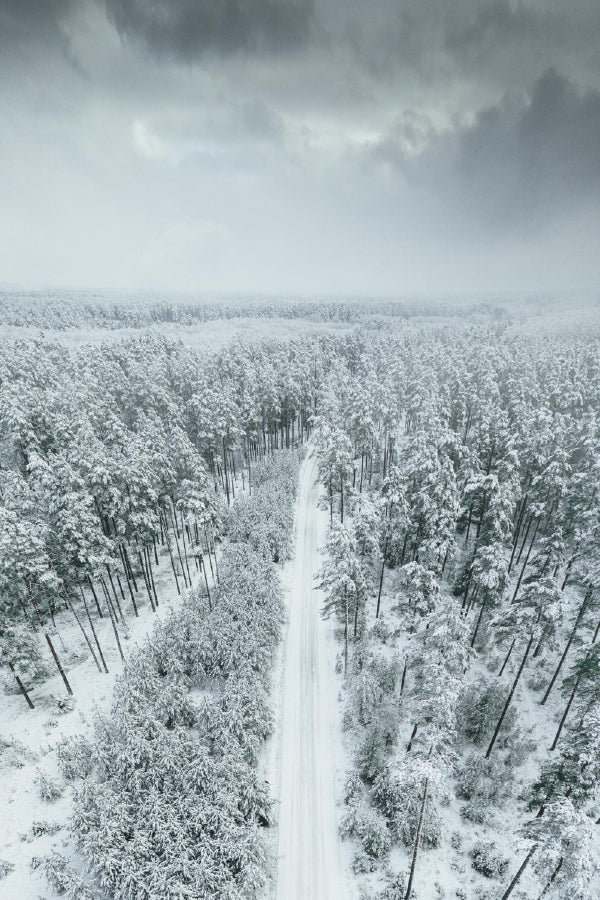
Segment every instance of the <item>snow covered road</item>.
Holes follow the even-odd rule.
[[[301,469],[297,517],[297,544],[290,585],[289,604],[289,626],[285,661],[281,748],[281,787],[280,798],[277,900],[347,900],[353,896],[352,886],[344,872],[341,843],[338,835],[335,799],[336,760],[339,756],[339,728],[334,667],[334,648],[328,623],[323,621],[320,612],[323,602],[322,593],[314,588],[314,577],[320,565],[318,550],[324,539],[328,515],[318,509],[317,459],[312,453],[304,462]]]

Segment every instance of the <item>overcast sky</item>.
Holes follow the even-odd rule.
[[[0,283],[307,294],[396,294],[440,292],[600,288],[600,2],[594,0],[137,0],[0,0]]]

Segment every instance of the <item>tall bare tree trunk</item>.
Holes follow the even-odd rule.
[[[50,650],[54,661],[69,695],[72,696],[73,692],[70,685],[63,667],[46,628],[46,625],[34,596],[28,578],[23,578],[32,604]]]
[[[499,733],[501,727],[513,697],[515,691],[522,674],[534,640],[534,632],[532,631],[525,652],[504,707],[485,755],[486,759],[490,756]]]
[[[586,593],[565,647],[563,652],[542,700],[540,705],[545,705],[563,665],[582,618],[588,601],[591,596],[592,590],[591,586]]]
[[[109,673],[96,632],[90,613],[86,598],[81,584],[78,579],[78,585],[83,601],[87,617],[94,639],[105,673]]]
[[[103,615],[95,589],[93,583],[89,574],[86,575],[88,584],[91,590],[95,603],[99,617],[103,619]]]
[[[542,900],[542,898],[546,895],[548,891],[551,887],[560,871],[562,867],[564,859],[561,857],[550,878],[539,896],[538,900]]]
[[[480,613],[477,619],[476,625],[473,633],[470,645],[473,649],[475,642],[478,633],[486,606],[485,597],[482,601],[481,606]]]
[[[226,493],[228,507],[230,504],[230,494],[228,473],[227,462],[227,451],[226,447],[225,438],[223,437],[222,441],[223,451],[223,455],[224,477]]]
[[[506,655],[501,668],[498,674],[498,677],[502,676],[505,668],[509,660],[516,642],[516,636],[512,641]]]
[[[170,510],[171,516],[173,523],[173,528],[175,539],[176,546],[179,559],[185,587],[188,588],[188,583],[180,547],[176,519],[172,510]]]
[[[173,555],[171,543],[168,530],[168,523],[165,516],[165,534],[166,542],[169,554],[173,572],[175,579],[177,591],[179,596],[181,593],[178,577],[176,569],[175,562]]]
[[[525,570],[528,563],[537,534],[541,520],[541,515],[537,520],[533,535],[522,567],[512,599],[513,603],[517,596]]]
[[[142,552],[138,550],[138,558],[147,593],[152,611],[155,612],[156,610],[148,577],[146,571],[142,555]]]
[[[123,542],[122,549],[124,560],[128,569],[129,575],[134,587],[135,592],[138,593],[138,588],[137,584],[131,563],[129,557],[126,545]]]
[[[8,665],[15,679],[17,684],[27,703],[30,709],[34,709],[35,708],[27,690],[24,685],[21,679],[17,674],[14,667],[13,663],[9,660]]]
[[[508,898],[512,893],[535,852],[538,846],[536,843],[529,851],[525,859],[505,892],[502,896],[501,900],[508,900]]]
[[[347,590],[344,586],[345,619],[344,640],[344,674],[347,675],[348,659],[348,639],[349,619],[349,615]]]
[[[110,618],[121,660],[124,662],[124,655],[122,649],[117,627],[116,619],[108,593],[103,582],[103,584]]]
[[[94,651],[93,647],[75,608],[70,599],[67,593],[66,587],[63,587],[63,593],[64,597],[70,609],[73,614],[86,642],[95,663],[100,673],[102,673],[102,669]]]
[[[411,865],[407,887],[404,900],[410,900],[415,871],[422,828],[427,797],[428,787],[428,778],[425,777],[423,795],[414,843]]]
[[[183,511],[181,511],[182,538],[182,543],[184,552],[184,556],[189,583],[191,588],[192,582],[191,574],[190,572],[188,558],[186,541],[185,534],[185,526],[183,516]]]
[[[123,549],[122,545],[119,545],[119,550],[120,552],[122,565],[131,599],[135,614],[137,618],[139,614],[133,590],[131,584],[128,568]]]
[[[387,556],[388,545],[389,539],[389,532],[386,537],[383,553],[381,571],[379,585],[377,602],[376,611],[376,618],[380,617],[379,616],[380,610],[380,605],[384,575],[385,567]]]
[[[209,612],[213,611],[212,610],[212,604],[211,597],[207,575],[206,567],[203,555],[200,558],[200,565],[202,570],[204,574],[205,584],[207,592],[208,601],[209,607]]]

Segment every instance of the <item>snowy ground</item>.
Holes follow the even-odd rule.
[[[327,514],[318,509],[317,459],[310,454],[302,465],[297,514],[297,543],[295,559],[288,570],[289,622],[285,654],[280,744],[279,748],[280,776],[277,900],[351,900],[355,892],[349,875],[345,850],[338,835],[338,810],[336,804],[336,791],[345,767],[340,736],[340,708],[337,700],[338,680],[335,674],[335,646],[330,626],[321,617],[322,593],[314,587],[314,577],[320,565],[318,549],[324,542]]]

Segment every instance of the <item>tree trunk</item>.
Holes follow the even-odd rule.
[[[400,689],[400,693],[402,694],[404,689],[407,670],[408,658],[406,655],[405,659],[402,676]]]
[[[551,877],[547,883],[539,896],[538,900],[542,900],[542,899],[546,894],[549,889],[550,889],[561,869],[563,864],[563,857],[561,857],[558,863],[553,872]]]
[[[344,638],[344,674],[347,675],[348,659],[348,645],[349,615],[347,590],[344,586],[345,619]]]
[[[122,586],[122,585],[118,571],[115,570],[115,575],[121,596],[122,599],[124,604],[126,599],[125,596]]]
[[[388,545],[389,537],[389,533],[386,537],[384,548],[382,561],[382,565],[380,577],[378,594],[376,610],[376,618],[380,617],[379,616],[380,610],[380,605],[384,575],[385,566],[387,554]]]
[[[14,667],[12,662],[8,660],[8,665],[14,677],[21,692],[25,698],[28,705],[31,710],[35,708],[27,690],[24,685],[21,679],[17,674]]]
[[[409,741],[406,747],[406,752],[410,752],[412,748],[412,744],[418,730],[418,723],[416,723],[413,727]]]
[[[86,642],[95,663],[100,673],[102,673],[102,669],[97,658],[92,645],[74,606],[69,598],[65,587],[63,592],[66,601],[70,609],[73,614]]]
[[[536,524],[529,548],[520,573],[514,593],[512,598],[512,602],[515,602],[521,583],[533,546],[541,520],[541,516],[536,520]]]
[[[471,596],[466,607],[464,614],[465,620],[469,616],[471,608],[473,608],[478,595],[478,587],[476,587]]]
[[[576,680],[565,709],[552,744],[550,748],[551,751],[555,750],[567,718],[581,680],[582,675],[579,675]]]
[[[472,576],[472,569],[470,566],[467,574],[466,585],[463,598],[463,601],[461,605],[461,610],[464,609],[467,603],[468,594],[470,587]]]
[[[123,542],[122,548],[124,559],[128,569],[129,575],[134,587],[136,593],[138,592],[138,588],[137,584],[131,563],[129,557],[126,545]]]
[[[106,567],[108,576],[114,597],[118,607],[122,615],[120,604],[114,584],[110,567],[107,562]]]
[[[410,900],[418,853],[420,838],[424,816],[428,789],[428,778],[425,778],[423,795],[417,827],[412,857],[411,865],[408,882],[404,900]]]
[[[92,593],[98,613],[99,617],[103,619],[103,616],[97,595],[95,591],[93,583],[89,574],[88,573],[86,577]]]
[[[529,851],[527,855],[506,891],[502,896],[501,900],[506,900],[512,893],[535,852],[538,846],[536,843]]]
[[[482,504],[481,513],[478,521],[475,539],[476,544],[478,542],[485,513],[487,499],[487,495],[485,489],[482,498]]]
[[[507,653],[502,666],[498,674],[498,677],[502,676],[502,675],[511,655],[513,649],[516,642],[516,638],[513,639]]]
[[[401,552],[400,566],[404,565],[404,561],[406,550],[409,533],[408,527],[407,527],[404,538],[402,553]]]
[[[108,609],[111,622],[121,659],[124,663],[124,655],[122,649],[115,618],[114,611],[112,607],[108,593],[105,587],[105,597],[106,595]]]
[[[446,566],[448,558],[449,552],[449,548],[448,548],[445,553],[441,571],[441,574],[443,577]]]
[[[483,616],[485,609],[486,605],[485,598],[482,602],[480,611],[472,637],[470,645],[472,649],[473,648]]]
[[[168,524],[166,521],[166,515],[165,518],[165,532],[166,542],[169,554],[173,572],[175,579],[178,596],[181,594],[178,577],[176,570],[175,561],[173,555],[171,543],[168,531]]]
[[[51,651],[53,658],[58,669],[64,684],[69,695],[72,696],[73,692],[70,685],[65,672],[50,638],[49,634],[46,631],[45,637]]]
[[[586,606],[592,592],[591,586],[586,593],[566,645],[542,700],[540,705],[545,705],[563,665],[582,618]]]
[[[234,459],[233,451],[231,448],[229,451],[230,455],[231,467],[231,484],[232,498],[235,499],[235,476],[236,478]]]
[[[126,580],[136,618],[139,616],[138,610],[136,602],[129,575],[127,564],[123,550],[122,545],[119,545],[119,549],[121,557],[121,560]],[[162,519],[161,521],[161,529],[162,527]]]
[[[533,522],[533,516],[530,516],[527,525],[523,541],[516,560],[516,564],[518,565],[525,546],[527,541],[532,522]]]
[[[508,568],[508,572],[510,573],[518,544],[522,524],[528,499],[528,495],[526,494],[523,499],[516,526],[513,542],[513,547]]]
[[[504,707],[497,724],[493,735],[485,755],[486,760],[490,756],[505,717],[528,658],[534,638],[534,633],[532,630],[525,652]]]
[[[125,620],[124,615],[117,595],[113,584],[113,592],[116,604],[116,606],[120,619],[124,624]],[[105,589],[106,593],[109,593],[106,584],[104,577],[100,575],[100,580],[101,580]],[[115,608],[113,605],[113,609]]]
[[[192,586],[188,584],[185,569],[181,552],[177,529],[176,519],[172,510],[170,510],[172,520],[176,546],[179,559],[185,587]]]
[[[382,480],[385,480],[386,475],[387,459],[388,450],[387,443],[387,435],[385,435],[384,446],[383,463],[382,476]]]
[[[181,513],[181,542],[183,545],[183,554],[185,561],[185,566],[188,574],[188,578],[190,583],[190,588],[192,585],[192,577],[190,573],[190,565],[188,561],[187,550],[187,546],[185,538],[185,527],[183,519],[183,510]],[[189,534],[188,539],[189,541]]]
[[[225,441],[224,436],[222,440],[223,452],[224,476],[226,492],[227,501],[228,507],[230,504],[230,495],[228,475],[227,462],[227,453]]]
[[[148,546],[146,546],[145,550],[146,566],[153,594],[155,605],[157,609],[159,605],[153,574],[152,567],[152,563],[150,551]]]
[[[214,534],[211,528],[211,539],[212,549],[215,566],[215,573],[217,584],[220,584],[220,580],[219,573],[217,557],[216,552],[216,548],[214,540]]]
[[[108,670],[96,632],[90,613],[86,598],[81,584],[78,579],[78,585],[83,601],[87,617],[102,664],[104,672],[108,674]]]
[[[32,604],[41,627],[44,633],[45,638],[51,651],[52,656],[69,695],[72,696],[73,692],[69,683],[65,672],[46,628],[45,622],[41,615],[39,608],[34,596],[28,579],[24,576],[24,580],[28,593],[28,595]]]
[[[213,611],[212,610],[212,605],[210,592],[204,559],[201,555],[200,560],[201,567],[204,574],[205,584],[207,592],[208,601],[209,607],[209,612]]]
[[[548,631],[548,625],[543,630],[538,643],[532,657],[534,660],[538,657],[542,647],[543,643]]]
[[[467,525],[465,540],[465,548],[468,543],[471,525],[471,520],[474,504],[473,500],[470,505],[468,514]]]
[[[155,612],[156,608],[154,604],[153,598],[149,581],[146,571],[141,551],[138,550],[138,559],[140,564],[141,570],[152,611]]]

